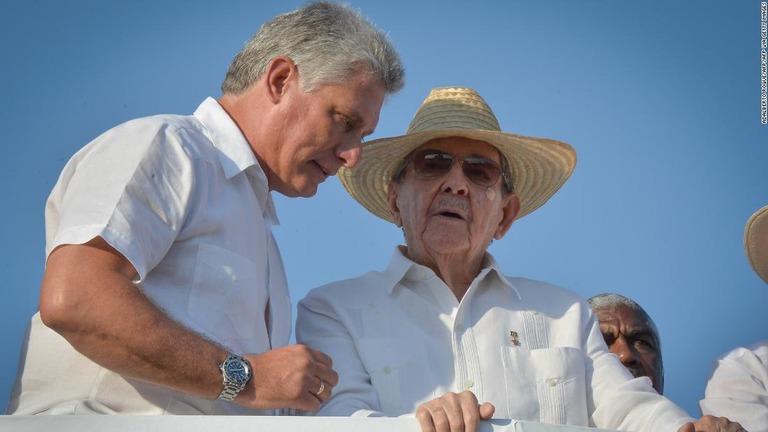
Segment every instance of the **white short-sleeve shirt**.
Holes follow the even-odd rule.
[[[768,432],[768,340],[762,340],[748,347],[739,347],[724,355],[716,361],[715,367],[706,386],[704,399],[699,402],[703,414],[726,417],[733,421],[739,422],[748,432]]]
[[[333,283],[312,290],[298,305],[297,341],[321,350],[332,358],[340,379],[331,399],[322,406],[317,415],[399,416],[414,413],[419,405],[449,392],[472,391],[481,402],[491,402],[495,407],[494,417],[567,425],[643,431],[674,431],[692,419],[669,400],[657,394],[646,377],[634,379],[614,354],[609,352],[588,303],[573,292],[542,282],[503,276],[490,253],[486,258],[486,266],[473,281],[460,303],[433,270],[410,261],[398,248],[385,272],[373,271],[360,277]]]
[[[140,276],[135,286],[176,321],[237,353],[259,353],[287,344],[291,329],[291,312],[283,264],[270,228],[278,222],[265,175],[244,136],[223,108],[212,97],[205,100],[192,116],[162,115],[130,121],[105,132],[74,155],[64,169],[46,204],[46,254],[64,244],[82,244],[99,235],[131,262]],[[258,414],[227,402],[206,400],[123,377],[101,367],[79,354],[60,336],[42,324],[38,313],[32,320],[8,412],[28,414],[43,412],[112,412],[138,414],[191,413],[224,414]]]

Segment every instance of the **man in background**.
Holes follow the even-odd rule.
[[[592,297],[588,300],[598,320],[601,333],[610,351],[618,356],[623,365],[636,377],[647,377],[651,380],[653,387],[659,394],[663,394],[664,376],[660,337],[656,325],[643,308],[633,300],[621,295],[613,293],[603,293]]]

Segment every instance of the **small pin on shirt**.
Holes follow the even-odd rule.
[[[510,341],[513,346],[519,346],[520,344],[518,336],[518,333],[515,331],[510,331]]]

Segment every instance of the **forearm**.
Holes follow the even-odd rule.
[[[215,398],[221,390],[222,378],[217,366],[227,355],[222,348],[178,324],[168,317],[145,296],[132,281],[131,267],[108,251],[97,240],[95,245],[77,245],[62,247],[50,255],[43,282],[40,307],[41,316],[46,324],[64,337],[74,348],[93,361],[113,371],[129,377],[172,388],[202,397]]]
[[[132,281],[136,278],[136,271],[126,259],[99,237],[83,245],[62,246],[49,256],[41,293],[40,316],[47,325],[60,334],[77,350],[96,363],[119,374],[205,398],[215,399],[223,390],[223,377],[218,367],[228,355],[223,348],[175,322],[149,300]],[[298,345],[292,345],[257,354],[243,352],[253,367],[253,377],[239,393],[233,402],[255,409],[294,408],[312,412],[333,393],[330,387],[337,385],[338,376],[332,368],[332,360],[320,352]],[[330,388],[318,395],[320,383]]]

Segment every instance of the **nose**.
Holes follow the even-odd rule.
[[[336,156],[344,167],[351,168],[358,164],[362,156],[362,140],[359,138],[352,138],[337,147]]]
[[[628,342],[622,337],[618,337],[610,347],[610,351],[617,355],[622,363],[622,364],[626,365],[635,364],[637,361],[634,351]]]
[[[443,180],[443,192],[451,194],[462,195],[466,195],[468,191],[468,181],[462,170],[462,165],[459,161],[455,161],[446,175]]]

